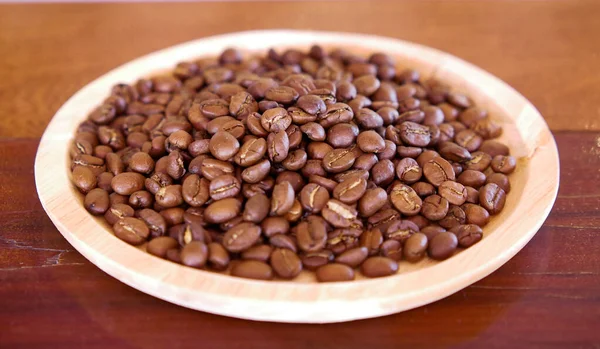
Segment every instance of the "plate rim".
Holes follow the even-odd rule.
[[[396,39],[372,35],[318,31],[284,30],[261,30],[238,32],[201,38],[156,51],[121,65],[89,83],[74,94],[56,113],[47,127],[41,140],[35,157],[35,183],[42,206],[54,224],[71,245],[102,270],[121,281],[141,291],[176,304],[213,313],[247,319],[286,322],[338,322],[385,315],[417,307],[443,298],[481,279],[496,270],[523,248],[539,229],[549,214],[558,193],[560,170],[558,151],[555,140],[542,116],[529,101],[513,88],[501,80],[468,62],[436,49]],[[126,244],[109,234],[108,243],[121,245],[119,251],[131,250],[132,258],[152,264],[161,263],[160,272],[152,275],[142,272],[143,268],[121,263],[121,257],[106,250],[105,243],[85,235],[74,235],[71,231],[74,225],[106,229],[84,210],[78,198],[77,207],[68,206],[67,216],[56,213],[57,188],[49,188],[48,182],[56,178],[56,174],[49,171],[44,151],[56,148],[57,143],[64,142],[63,149],[66,153],[72,131],[58,128],[67,123],[68,109],[77,107],[80,98],[94,86],[122,72],[186,48],[238,40],[245,38],[264,38],[270,35],[283,36],[293,38],[300,36],[314,38],[317,43],[325,36],[331,40],[366,42],[372,41],[406,47],[422,51],[445,60],[444,64],[454,64],[480,75],[520,98],[523,103],[522,113],[536,116],[536,126],[541,126],[540,133],[545,139],[544,147],[537,149],[531,160],[544,156],[556,170],[548,175],[555,181],[544,197],[544,208],[540,211],[538,220],[529,224],[527,231],[508,249],[474,269],[464,272],[441,283],[430,284],[424,283],[422,289],[402,292],[403,300],[396,294],[384,296],[364,289],[378,285],[402,282],[408,274],[398,274],[387,278],[363,280],[331,284],[306,284],[283,281],[261,281],[241,279],[210,272],[195,270],[161,260]],[[439,273],[441,269],[449,269],[451,265],[460,265],[459,259],[470,258],[468,249],[457,256],[419,272]],[[299,295],[299,292],[318,293],[316,298],[295,299],[285,298],[288,294]],[[277,292],[269,300],[255,292],[261,288],[273,289]],[[172,280],[171,273],[184,275],[195,280],[183,282]],[[237,305],[244,309],[268,308],[264,312],[246,313],[236,310]],[[205,284],[206,280],[223,285],[215,287],[211,285],[198,289],[190,285]],[[371,296],[357,299],[351,294],[361,288],[359,293]],[[296,314],[283,314],[276,310],[283,306]],[[73,212],[79,214],[82,209],[86,214],[75,219],[69,215]],[[245,294],[241,287],[254,290],[251,295]],[[333,309],[346,310],[327,315]],[[173,66],[178,60],[171,58]],[[63,166],[61,162],[53,165]]]

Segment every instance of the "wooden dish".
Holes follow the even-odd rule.
[[[79,91],[62,106],[48,126],[40,143],[35,162],[35,176],[38,193],[44,209],[63,236],[84,256],[104,271],[121,281],[143,292],[182,306],[218,314],[248,319],[284,322],[323,323],[344,321],[381,316],[417,307],[443,298],[483,278],[498,268],[513,256],[532,238],[549,213],[557,194],[559,179],[559,160],[555,142],[541,115],[523,96],[491,74],[448,54],[430,48],[393,39],[366,35],[301,31],[252,31],[216,36],[189,42],[150,54],[126,64],[102,76]],[[395,57],[400,67],[417,68],[425,78],[433,77],[449,83],[453,88],[470,96],[476,104],[488,109],[492,117],[503,124],[504,130],[501,140],[510,146],[512,154],[519,158],[518,169],[511,177],[512,188],[504,210],[485,227],[483,241],[443,262],[423,261],[416,264],[401,262],[399,274],[381,279],[364,279],[351,282],[323,284],[316,283],[311,273],[303,273],[294,281],[253,281],[190,268],[157,258],[116,238],[102,221],[88,214],[82,205],[82,195],[70,184],[68,147],[77,126],[108,94],[112,85],[121,82],[133,83],[137,78],[173,68],[177,62],[217,54],[226,47],[236,47],[244,51],[263,52],[271,46],[307,48],[315,42],[327,47],[341,47],[357,53],[385,52]]]

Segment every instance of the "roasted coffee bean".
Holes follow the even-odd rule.
[[[338,183],[336,181],[317,175],[309,175],[309,180],[311,183],[315,183],[325,188],[328,192],[332,192],[335,187]]]
[[[297,102],[297,106],[305,112],[312,115],[317,115],[323,113],[326,109],[326,105],[320,97],[313,95],[305,95],[300,97],[299,97]]]
[[[86,167],[82,166],[76,166],[72,173],[72,180],[74,184],[82,193],[87,194],[97,186],[97,178],[93,171]]]
[[[355,143],[358,134],[358,130],[355,125],[348,123],[340,123],[332,126],[327,132],[327,141],[332,147],[337,148],[344,148],[349,147]]]
[[[388,276],[394,274],[398,271],[398,265],[396,261],[390,258],[378,256],[368,257],[361,266],[361,273],[366,276],[372,278]]]
[[[328,128],[338,123],[346,122],[350,122],[354,117],[354,113],[352,109],[349,105],[342,103],[335,103],[327,105],[326,112],[319,116],[319,122],[324,128]]]
[[[462,123],[468,127],[475,122],[479,120],[485,119],[487,116],[487,111],[477,107],[473,107],[465,110],[458,115],[458,120]]]
[[[433,237],[429,242],[428,249],[428,255],[432,258],[438,260],[442,260],[446,259],[452,255],[455,251],[458,245],[458,240],[455,234],[448,232],[441,232]]]
[[[497,141],[491,140],[487,140],[482,143],[482,144],[479,149],[479,151],[483,152],[488,154],[493,158],[499,155],[506,156],[508,156],[510,152],[509,148],[505,145]]]
[[[333,149],[332,151],[328,152],[325,156],[322,161],[323,167],[326,171],[333,173],[338,173],[347,170],[352,167],[356,158],[355,154],[353,153],[351,149]]]
[[[159,213],[165,220],[168,226],[171,226],[180,224],[184,222],[183,215],[184,217],[185,212],[182,208],[178,207],[172,207],[174,208],[169,208],[161,210]]]
[[[359,199],[357,207],[359,212],[362,217],[370,217],[382,208],[388,201],[388,196],[385,190],[381,188],[373,188],[365,191],[363,196]]]
[[[141,244],[146,240],[149,235],[149,229],[142,220],[136,218],[130,217],[123,217],[116,222],[113,226],[113,230],[116,236],[120,239],[128,243],[133,245],[137,245]]]
[[[416,233],[420,230],[418,226],[414,223],[410,221],[406,220],[396,220],[391,223],[385,232],[385,236],[387,239],[391,239],[399,241],[403,243],[411,236]]]
[[[234,197],[238,195],[241,189],[241,185],[238,179],[232,175],[226,174],[213,179],[210,183],[209,190],[210,197],[214,200],[220,200],[225,198]]]
[[[443,219],[447,215],[449,207],[449,202],[444,198],[438,195],[434,194],[426,197],[423,201],[423,205],[421,210],[421,214],[426,218],[432,221],[437,221]]]
[[[289,232],[290,226],[289,222],[285,218],[281,217],[267,217],[262,221],[261,226],[263,233],[266,237],[270,237],[276,234],[285,234]]]
[[[265,194],[261,194],[250,197],[246,203],[245,208],[243,214],[243,219],[248,222],[259,223],[263,221],[267,217],[269,213],[270,200]]]
[[[359,134],[356,142],[359,148],[363,151],[369,153],[379,153],[385,149],[385,142],[383,138],[376,132],[371,130],[368,130]]]
[[[226,232],[223,238],[223,246],[230,252],[240,252],[250,247],[255,244],[258,240],[261,234],[261,230],[260,226],[254,224],[249,222],[245,222],[237,225],[232,228]]]
[[[317,142],[323,141],[326,139],[326,135],[325,130],[321,125],[315,122],[309,122],[304,124],[300,127],[300,128],[302,132],[306,134],[310,140],[315,141],[319,141]]]
[[[206,264],[208,257],[208,253],[209,253],[207,245],[203,242],[199,241],[192,241],[183,247],[180,254],[181,262],[185,265],[191,267],[198,268],[202,268]]]
[[[404,158],[398,162],[398,164],[396,167],[396,174],[398,178],[403,182],[408,184],[412,184],[416,182],[421,179],[422,174],[422,170],[419,166],[416,160],[409,158]]]
[[[266,159],[265,159],[252,166],[248,167],[242,171],[241,176],[244,182],[249,183],[257,183],[264,179],[269,173],[271,169],[271,163]]]
[[[465,170],[458,176],[457,181],[465,186],[469,186],[477,189],[484,185],[486,181],[486,175],[480,171],[470,170]]]
[[[377,154],[377,155],[380,160],[393,159],[396,154],[396,152],[397,146],[392,142],[388,140],[385,140],[386,148],[385,146],[384,150]]]
[[[462,224],[465,224],[466,220],[466,213],[458,206],[452,205],[449,207],[448,214],[443,219],[438,222],[439,225],[447,229],[451,229],[455,226]]]
[[[468,150],[454,143],[450,142],[444,142],[438,149],[440,154],[446,159],[451,161],[460,162],[465,162],[471,160],[472,156]]]
[[[143,190],[132,193],[129,198],[129,204],[133,207],[137,209],[147,208],[151,206],[154,202],[154,195],[147,191]]]
[[[414,215],[418,213],[421,209],[423,203],[421,198],[417,194],[411,187],[401,183],[396,184],[390,193],[390,200],[396,209],[405,215]]]
[[[493,183],[498,185],[505,193],[509,193],[511,188],[510,182],[508,178],[505,174],[501,173],[493,173],[486,177],[486,184],[489,183]]]
[[[307,211],[313,213],[319,213],[325,206],[330,197],[327,189],[322,186],[314,183],[310,183],[305,186],[302,189],[299,196],[300,202],[303,208]]]
[[[267,264],[263,262],[254,260],[246,260],[238,263],[234,264],[231,270],[231,275],[239,277],[262,280],[269,280],[273,278],[273,271],[271,267]]]
[[[273,190],[270,208],[270,214],[280,216],[286,214],[292,207],[294,203],[295,195],[294,190],[292,186],[289,182],[281,182],[283,183],[276,184]]]
[[[228,199],[219,200],[214,202],[207,206],[204,212],[204,217],[208,223],[223,223],[238,216],[241,211],[241,202],[234,198],[226,198]]]
[[[89,191],[86,195],[84,201],[84,206],[88,212],[94,215],[103,215],[109,209],[110,205],[110,201],[108,192],[105,189],[96,188]]]
[[[208,243],[208,265],[216,270],[225,270],[230,262],[230,258],[228,253],[226,249],[221,244],[216,242]]]
[[[187,176],[183,182],[182,189],[182,195],[185,202],[191,206],[195,207],[199,207],[205,204],[209,200],[210,192],[209,181],[204,178],[200,178],[197,174],[192,174]],[[239,191],[239,184],[238,186],[238,193]],[[222,176],[228,176],[227,174]]]
[[[297,252],[296,239],[293,237],[288,235],[282,234],[275,234],[269,238],[269,244],[275,248],[280,248],[287,249],[294,252]]]
[[[465,213],[466,217],[466,223],[471,224],[475,224],[483,228],[489,221],[489,212],[481,206],[474,204],[465,204],[461,207]]]
[[[298,92],[294,89],[290,87],[286,86],[280,86],[276,87],[272,87],[265,91],[265,97],[266,99],[275,101],[282,104],[289,104],[295,101],[299,96]]]
[[[371,170],[371,178],[376,185],[380,186],[384,186],[392,182],[394,178],[395,174],[395,170],[394,165],[390,160],[387,159],[379,161],[377,164],[375,164]]]
[[[147,252],[151,254],[160,258],[166,258],[167,252],[168,250],[178,248],[178,242],[174,238],[166,236],[158,236],[160,237],[153,238],[148,244],[146,248]]]
[[[145,178],[144,176],[138,173],[132,172],[126,172],[115,175],[111,182],[111,186],[113,191],[121,195],[129,195],[144,188]]]
[[[442,227],[438,225],[432,224],[421,229],[420,232],[421,233],[427,236],[428,241],[430,241],[433,237],[442,232],[444,232],[447,230]]]
[[[478,120],[471,124],[469,128],[474,131],[484,139],[491,139],[499,137],[502,133],[503,130],[499,124],[489,118]]]
[[[273,251],[271,255],[270,262],[271,266],[277,275],[282,278],[287,279],[291,279],[297,276],[302,270],[302,263],[300,259],[295,252],[288,249],[282,248],[278,248]]]
[[[150,235],[155,238],[161,236],[165,235],[167,231],[167,224],[165,219],[160,214],[153,210],[149,209],[142,209],[136,213],[136,216],[143,221],[148,227],[150,231]]]
[[[247,260],[255,260],[264,262],[268,262],[270,258],[273,249],[271,245],[256,245],[247,249],[241,253],[242,259]]]
[[[284,168],[290,171],[297,171],[303,168],[306,164],[308,158],[305,150],[301,149],[297,149],[289,153],[287,157],[281,162]]]
[[[404,245],[403,252],[404,259],[410,262],[416,262],[422,259],[426,254],[428,246],[428,239],[426,235],[422,233],[415,233],[406,240]]]
[[[296,235],[299,248],[303,251],[310,252],[321,250],[325,245],[327,237],[327,224],[320,216],[308,216],[306,220],[300,223],[297,227],[297,231]]]
[[[319,267],[316,271],[316,277],[319,282],[334,282],[349,281],[354,280],[354,270],[350,267],[344,264],[336,263],[331,263]]]
[[[473,131],[468,129],[459,132],[455,135],[455,143],[471,152],[475,151],[482,145],[483,138]]]
[[[450,203],[456,205],[462,205],[466,200],[467,196],[467,192],[464,186],[458,182],[450,181],[442,182],[438,188],[438,192],[440,196],[446,199]]]
[[[387,208],[383,208],[368,218],[368,222],[371,227],[380,229],[383,232],[387,230],[391,224],[393,224],[396,220],[400,219],[400,213],[393,209]]]
[[[83,154],[78,154],[72,161],[71,165],[71,169],[74,170],[78,167],[83,167],[89,170],[96,176],[106,171],[106,167],[102,159],[94,156]],[[113,171],[110,171],[117,175]]]
[[[234,116],[239,120],[243,119],[247,117],[251,114],[258,111],[258,104],[251,94],[245,91],[240,91],[233,95],[231,98],[229,106],[229,113]]]
[[[400,136],[403,142],[407,144],[412,146],[423,147],[428,146],[431,140],[431,136],[428,128],[415,122],[405,121],[400,126]]]
[[[454,170],[452,166],[449,162],[444,159],[440,157],[436,157],[426,162],[423,166],[423,173],[426,179],[432,184],[437,187],[441,185],[444,181],[451,181],[455,180],[455,174]]]
[[[127,217],[133,217],[135,212],[132,207],[124,203],[111,202],[111,207],[105,212],[104,217],[109,224],[113,225],[122,218]]]
[[[473,170],[483,172],[491,165],[492,158],[489,154],[479,151],[471,154],[472,156],[471,160],[467,161],[465,164],[467,170]]]
[[[504,190],[500,188],[497,184],[493,183],[488,183],[480,189],[479,193],[479,197],[480,205],[488,211],[492,215],[499,213],[504,207],[506,198],[506,194]]]
[[[374,165],[378,162],[378,159],[376,155],[372,153],[365,153],[367,154],[363,154],[356,158],[355,162],[353,166],[354,169],[358,169],[368,171],[372,169]]]
[[[289,127],[292,121],[292,119],[284,108],[274,108],[268,110],[264,112],[261,118],[261,124],[266,131],[270,132],[274,132],[283,131]]]
[[[516,159],[511,156],[497,155],[492,159],[491,164],[492,169],[496,172],[506,174],[510,174],[515,170],[516,166]]]
[[[349,204],[355,203],[357,201],[363,196],[366,190],[367,184],[367,180],[359,176],[353,176],[347,179],[340,183],[334,188],[333,193],[333,197],[339,200],[344,203]]]
[[[357,247],[345,251],[335,258],[335,262],[347,265],[353,268],[357,267],[368,257],[369,251],[367,247]]]
[[[334,199],[330,199],[322,210],[322,214],[323,218],[332,225],[339,228],[343,228],[350,227],[353,221],[357,216],[357,212],[354,208]]]
[[[284,129],[281,131],[273,132],[269,133],[267,140],[267,147],[268,151],[269,159],[274,162],[282,162],[288,156],[290,145],[288,136]]]
[[[459,246],[464,247],[469,247],[478,242],[482,239],[483,232],[480,226],[473,224],[469,224],[465,225],[461,225],[453,228],[451,232],[456,235],[458,242]]]
[[[424,182],[418,182],[411,185],[411,186],[420,197],[426,197],[431,195],[435,193],[436,192],[436,188],[432,185],[430,183]]]
[[[209,149],[212,155],[216,158],[220,160],[225,161],[231,159],[238,151],[240,146],[238,140],[231,134],[225,131],[219,131],[213,135],[210,141],[209,145]]]

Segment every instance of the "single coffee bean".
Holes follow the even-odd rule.
[[[174,207],[181,205],[184,201],[182,191],[182,185],[169,185],[158,190],[158,191],[155,195],[155,199],[156,203],[165,208],[169,208]]]
[[[321,98],[314,95],[305,95],[298,98],[297,106],[307,113],[313,115],[317,115],[323,113],[326,109],[326,105]]]
[[[213,179],[210,183],[209,190],[210,197],[214,200],[219,200],[230,197],[234,197],[238,195],[241,189],[241,185],[238,179],[232,175],[226,174]]]
[[[367,247],[358,247],[347,250],[335,258],[335,262],[347,265],[353,268],[357,267],[368,257],[369,251]]]
[[[151,209],[142,209],[136,213],[136,216],[143,221],[148,227],[150,231],[151,236],[155,238],[161,236],[165,235],[167,228],[167,224],[165,219],[160,214],[155,211]]]
[[[481,145],[483,141],[482,137],[475,132],[471,130],[467,129],[459,132],[456,134],[455,139],[456,144],[466,149],[470,152],[476,151]]]
[[[421,209],[423,203],[421,198],[417,194],[411,187],[401,183],[394,186],[390,194],[390,200],[394,206],[399,211],[403,214],[408,215],[414,215],[418,213]]]
[[[467,198],[466,202],[468,203],[477,204],[479,203],[479,194],[478,190],[472,187],[468,186],[466,186],[467,194]]]
[[[261,226],[263,233],[266,237],[270,237],[276,234],[287,234],[290,229],[290,224],[285,218],[281,217],[267,217],[262,221]]]
[[[147,252],[151,254],[160,258],[166,258],[167,252],[168,250],[178,248],[178,242],[174,238],[166,236],[160,236],[151,240],[148,244],[146,248]]]
[[[444,232],[447,230],[440,226],[435,224],[431,224],[421,229],[420,232],[427,236],[428,241],[430,241],[433,237],[442,232]]]
[[[319,213],[323,208],[329,199],[330,197],[327,189],[322,186],[314,183],[310,183],[305,186],[302,189],[299,196],[300,202],[303,208],[307,211],[313,213]]]
[[[442,260],[446,259],[452,255],[455,251],[458,245],[458,240],[455,234],[448,232],[443,232],[434,236],[429,242],[428,249],[428,253],[431,258],[438,260]]]
[[[486,184],[489,183],[493,183],[498,185],[505,193],[509,193],[511,188],[510,182],[508,177],[505,174],[501,173],[493,173],[487,177],[486,180]]]
[[[241,176],[244,182],[251,183],[257,183],[263,180],[268,175],[271,168],[271,164],[269,160],[265,159],[256,164],[247,168],[242,171]]]
[[[405,121],[400,126],[400,136],[403,142],[407,144],[412,146],[423,147],[428,146],[431,140],[431,136],[428,128],[415,122]]]
[[[493,170],[500,173],[505,174],[510,174],[515,170],[516,166],[516,159],[511,156],[497,155],[492,159],[491,164]]]
[[[455,180],[455,174],[454,170],[452,166],[449,162],[444,159],[440,157],[436,157],[426,162],[423,166],[423,173],[426,179],[434,186],[439,187],[443,182],[447,181],[451,181]]]
[[[310,140],[315,141],[319,141],[317,142],[323,141],[326,139],[326,135],[325,130],[321,125],[315,122],[309,122],[304,124],[300,127],[301,131],[307,135]]]
[[[508,156],[510,152],[509,147],[497,141],[493,140],[485,140],[481,145],[479,149],[479,151],[483,152],[488,154],[493,158],[499,155]]]
[[[386,204],[388,200],[388,196],[385,190],[379,187],[377,188],[369,189],[365,191],[363,196],[359,199],[357,207],[359,212],[362,217],[370,217],[382,208]]]
[[[392,182],[394,178],[395,174],[395,170],[394,165],[390,160],[387,159],[379,161],[377,164],[375,164],[371,170],[371,178],[376,185],[380,186],[384,186]]]
[[[465,110],[461,113],[458,116],[458,120],[462,123],[468,127],[475,122],[482,119],[486,118],[488,113],[484,110],[478,107],[472,107]]]
[[[319,282],[334,282],[349,281],[354,280],[354,270],[350,267],[346,265],[338,263],[331,263],[319,267],[316,271],[316,277]]]
[[[426,218],[432,221],[437,221],[442,219],[448,214],[449,204],[448,200],[443,197],[434,194],[426,197],[423,201],[423,205],[421,213]]]
[[[486,177],[485,174],[479,171],[471,170],[465,170],[458,176],[457,181],[463,185],[472,187],[477,189],[484,185],[486,181]]]
[[[187,172],[185,166],[185,161],[182,153],[178,151],[172,151],[166,158],[166,173],[174,179],[177,180],[182,178],[185,174]],[[159,172],[159,167],[160,159],[155,166],[157,172]]]
[[[465,225],[461,225],[453,228],[451,232],[457,236],[459,246],[467,248],[480,241],[483,236],[483,232],[480,226],[473,224],[469,224]]]
[[[324,128],[328,128],[338,123],[346,122],[350,122],[354,117],[354,113],[352,109],[349,105],[342,103],[335,103],[327,105],[326,112],[319,116],[319,122]]]
[[[356,113],[355,118],[358,124],[364,129],[375,129],[384,125],[384,122],[382,117],[374,111],[370,109],[366,108],[362,108]]]
[[[297,251],[296,241],[294,237],[282,234],[275,234],[269,238],[269,244],[274,247],[276,248],[280,248],[287,249],[296,253]]]
[[[76,166],[73,171],[72,176],[72,180],[75,185],[82,193],[86,194],[93,190],[97,185],[97,178],[93,171],[86,167],[82,166]]]
[[[88,212],[94,215],[102,215],[106,213],[110,206],[110,202],[109,195],[107,191],[99,188],[95,188],[88,192],[85,197],[84,202],[84,206]]]
[[[391,239],[399,241],[403,243],[411,236],[420,231],[418,226],[414,223],[410,221],[406,220],[396,220],[391,223],[385,232],[385,236],[387,239]]]
[[[416,160],[409,158],[404,158],[398,162],[398,164],[396,167],[396,174],[398,178],[403,182],[409,184],[414,183],[421,179],[422,174],[422,170],[419,166]]]
[[[404,245],[403,252],[404,259],[410,262],[416,262],[422,259],[425,255],[427,251],[428,245],[428,239],[426,235],[422,233],[416,233],[409,237],[406,241]]]
[[[325,220],[334,226],[339,228],[343,228],[350,227],[353,221],[357,216],[357,211],[352,207],[347,205],[340,201],[334,199],[330,199],[327,203],[325,207],[322,211],[322,215]]]
[[[204,212],[204,217],[207,222],[216,224],[223,223],[238,216],[241,211],[241,205],[240,201],[234,198],[226,198],[228,199],[219,200],[214,202],[207,206]]]
[[[388,208],[384,207],[368,218],[367,220],[371,228],[379,228],[382,232],[387,231],[387,230],[391,224],[395,223],[400,217],[400,213],[394,209]]]
[[[361,273],[366,276],[372,278],[388,276],[394,274],[398,271],[398,265],[396,261],[390,258],[378,256],[368,257],[361,266]]]
[[[230,262],[230,258],[228,253],[226,249],[221,244],[216,242],[208,243],[208,265],[216,270],[225,270]]]
[[[425,182],[417,182],[411,185],[411,186],[420,197],[426,197],[434,194],[436,191],[435,187],[429,183]]]
[[[456,205],[462,205],[466,200],[467,196],[467,192],[464,186],[458,182],[450,181],[442,182],[438,188],[439,195],[446,199],[450,203]]]
[[[131,206],[137,209],[147,208],[153,205],[154,201],[154,195],[147,191],[141,190],[131,194],[128,201]]]
[[[261,230],[260,226],[247,222],[238,224],[225,233],[223,240],[223,246],[230,252],[240,252],[250,247],[255,244],[258,240],[261,234]]]
[[[332,147],[337,148],[344,148],[349,147],[355,143],[358,134],[358,130],[355,125],[348,123],[340,123],[332,126],[327,132],[327,141]]]
[[[297,233],[296,233],[298,245],[301,250],[307,252],[312,252],[320,250],[325,246],[327,235],[327,224],[321,217],[317,216],[311,215],[297,226]]]
[[[198,268],[202,268],[206,264],[208,257],[208,249],[207,245],[203,242],[199,241],[192,241],[183,247],[180,254],[181,262],[185,265],[191,267]]]
[[[278,248],[273,251],[271,255],[270,262],[271,266],[277,275],[282,278],[287,279],[292,279],[298,275],[302,270],[302,263],[300,259],[295,252],[288,249]]]
[[[466,220],[466,215],[464,211],[458,206],[450,205],[447,216],[438,222],[438,224],[446,229],[450,229],[456,226],[461,224],[465,224]]]
[[[144,176],[138,173],[132,172],[126,172],[115,175],[111,182],[112,190],[121,195],[129,195],[144,188],[145,178]]]
[[[481,206],[473,204],[465,204],[461,207],[465,213],[466,217],[466,224],[475,224],[483,228],[489,221],[489,212]]]
[[[193,207],[199,207],[204,205],[208,201],[210,194],[210,184],[208,180],[204,178],[200,178],[197,174],[192,174],[187,176],[183,182],[182,189],[182,194],[184,201],[188,204]]]
[[[111,203],[111,207],[106,211],[104,217],[109,224],[113,225],[117,222],[122,218],[129,217],[133,217],[135,212],[132,207],[124,203],[118,203],[114,202],[116,203]],[[119,194],[114,194],[117,195]]]
[[[289,127],[292,121],[292,119],[288,113],[284,108],[274,108],[268,110],[264,112],[261,118],[261,124],[266,131],[270,132],[274,132],[283,131]]]
[[[242,259],[247,260],[255,260],[263,262],[267,262],[270,258],[273,249],[271,245],[254,245],[241,253]]]
[[[266,99],[275,101],[282,104],[289,104],[295,101],[299,96],[298,92],[294,89],[290,87],[286,86],[280,86],[276,87],[272,87],[265,91],[265,97]]]
[[[381,248],[381,255],[395,261],[400,261],[402,258],[402,245],[399,241],[395,240],[387,240],[382,243]]]
[[[269,157],[270,160],[276,162],[282,162],[288,155],[289,150],[290,146],[289,138],[285,130],[274,132],[269,133],[267,140],[267,145]]]
[[[356,158],[356,156],[349,147],[348,149],[334,149],[326,154],[322,161],[323,167],[326,171],[333,173],[338,173],[346,170],[352,167]]]
[[[363,196],[366,190],[367,185],[367,181],[363,178],[359,176],[354,176],[343,181],[334,188],[333,193],[333,197],[339,200],[344,203],[349,204],[355,203],[357,201]]]
[[[362,132],[358,135],[357,142],[358,147],[363,151],[369,153],[377,153],[382,152],[385,148],[385,142],[383,138],[376,132],[372,130],[366,130],[368,131]]]
[[[499,213],[504,207],[505,202],[506,198],[506,194],[497,184],[493,183],[488,183],[480,189],[479,193],[479,197],[480,205],[488,211],[492,215]]]
[[[273,277],[273,271],[271,267],[267,264],[263,262],[254,260],[245,260],[238,263],[234,264],[231,270],[231,275],[239,277],[246,278],[262,280],[271,280]]]
[[[270,209],[270,214],[280,216],[286,214],[292,207],[294,203],[295,197],[295,193],[293,188],[289,182],[281,182],[283,183],[276,184],[273,190]]]
[[[489,154],[480,151],[472,153],[472,159],[465,163],[467,170],[473,170],[483,172],[491,165],[492,158]]]
[[[120,239],[130,244],[134,245],[138,245],[142,243],[146,240],[149,235],[149,229],[142,220],[136,218],[130,217],[123,217],[116,222],[113,226],[113,230],[116,236]]]
[[[240,146],[238,140],[231,134],[225,131],[219,131],[213,135],[210,141],[209,145],[209,149],[212,155],[216,158],[220,160],[225,161],[231,159],[238,151]]]
[[[309,175],[309,182],[317,184],[325,188],[328,192],[332,192],[335,187],[338,183],[335,181],[331,179],[322,176],[316,175]]]
[[[270,199],[266,195],[262,194],[258,194],[248,199],[246,203],[245,208],[243,214],[243,219],[248,222],[259,223],[265,219],[269,213]]]

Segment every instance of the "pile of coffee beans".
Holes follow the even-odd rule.
[[[142,245],[153,255],[194,268],[221,271],[235,276],[258,279],[293,279],[303,270],[314,271],[319,282],[353,280],[357,272],[368,277],[381,277],[397,273],[399,263],[413,263],[427,257],[440,261],[480,241],[489,218],[503,210],[516,162],[505,145],[495,140],[503,130],[465,95],[455,92],[439,81],[422,79],[416,70],[399,69],[391,56],[379,52],[363,58],[338,48],[329,52],[315,45],[307,53],[296,49],[269,50],[266,56],[243,57],[239,51],[227,48],[219,57],[179,63],[171,74],[138,80],[134,85],[118,84],[78,128],[70,150],[73,184],[85,195],[84,206],[92,215],[103,215],[117,237],[131,245]]]

